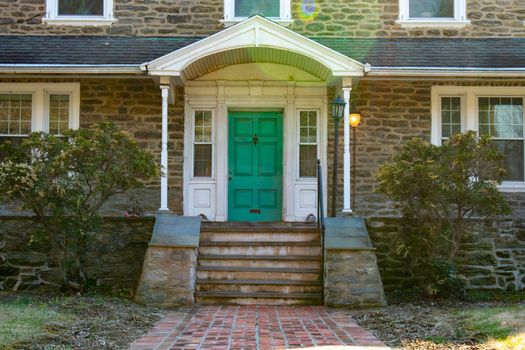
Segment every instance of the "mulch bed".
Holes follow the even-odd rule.
[[[438,303],[422,302],[420,303],[405,303],[392,305],[376,310],[358,311],[354,316],[359,325],[369,329],[381,340],[393,348],[410,350],[414,349],[445,350],[451,349],[460,350],[476,350],[487,349],[477,335],[466,331],[459,320],[454,315],[457,311],[475,307],[490,306],[502,306],[498,303],[478,303],[444,302]]]
[[[0,303],[22,297],[30,298],[36,302],[42,302],[58,312],[66,312],[74,316],[74,320],[63,323],[50,323],[45,326],[45,333],[31,340],[10,345],[9,349],[29,349],[33,350],[64,349],[88,349],[92,350],[105,349],[127,349],[129,344],[147,332],[164,314],[158,309],[143,307],[126,300],[117,298],[96,296],[85,296],[61,297],[54,294],[41,294],[18,293],[16,294],[0,294]]]

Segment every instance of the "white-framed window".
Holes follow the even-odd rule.
[[[291,5],[290,0],[224,0],[224,20],[221,21],[227,26],[231,25],[237,22],[241,21],[254,15],[259,15],[275,21],[284,25],[288,25],[292,23],[291,16]]]
[[[115,22],[116,20],[113,13],[113,0],[46,0],[46,14],[43,19],[43,23],[65,25],[108,25]]]
[[[299,178],[309,178],[316,177],[317,171],[318,147],[318,112],[314,110],[299,110],[298,130],[299,138],[298,146]]]
[[[397,23],[407,27],[463,27],[471,22],[466,18],[466,0],[399,0],[399,18]]]
[[[195,110],[193,114],[193,177],[213,177],[212,167],[213,168],[213,110]]]
[[[525,192],[525,115],[524,111],[525,103],[525,93],[522,88],[506,87],[470,87],[448,86],[433,86],[432,91],[432,143],[439,145],[445,139],[456,133],[474,130],[480,135],[487,135],[491,136],[504,156],[504,163],[508,173],[499,189],[510,192]]]
[[[76,129],[79,125],[79,96],[80,88],[78,83],[0,83],[0,139],[26,137],[30,132],[43,131],[60,137],[66,129]]]

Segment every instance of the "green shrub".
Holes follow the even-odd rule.
[[[461,289],[462,279],[455,271],[455,259],[462,240],[469,231],[468,220],[473,217],[485,216],[491,217],[510,213],[510,208],[497,187],[505,174],[503,157],[492,140],[487,137],[478,138],[474,131],[456,135],[444,142],[442,146],[436,146],[420,138],[415,138],[404,145],[391,161],[383,165],[378,171],[379,191],[387,195],[401,212],[403,216],[403,229],[396,237],[393,242],[396,253],[407,258],[420,275],[424,276],[427,293],[438,294],[454,290]]]

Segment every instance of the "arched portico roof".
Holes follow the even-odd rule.
[[[324,78],[328,74],[334,76],[364,76],[364,65],[340,53],[260,16],[254,16],[240,23],[183,48],[179,49],[143,65],[143,69],[148,71],[152,75],[185,77],[185,75],[192,76],[199,73],[197,68],[200,63],[202,72],[206,73],[206,68],[201,65],[207,60],[211,62],[216,59],[215,66],[208,69],[217,69],[229,62],[244,61],[248,58],[256,60],[252,62],[262,61],[266,56],[265,62],[287,64],[309,71],[315,75]],[[238,53],[236,58],[230,53]],[[263,50],[252,50],[254,48]]]

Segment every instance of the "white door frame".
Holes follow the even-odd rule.
[[[317,190],[316,179],[299,179],[298,174],[298,141],[296,129],[299,110],[311,109],[319,112],[319,129],[318,152],[323,165],[324,180],[326,179],[327,145],[327,97],[325,84],[310,84],[306,86],[293,82],[259,82],[192,81],[187,83],[185,100],[184,173],[183,187],[184,203],[184,215],[194,216],[203,213],[212,221],[228,221],[228,127],[230,110],[257,110],[261,111],[282,110],[283,114],[283,176],[282,199],[283,211],[282,220],[287,221],[303,221],[310,212],[317,216],[317,209],[300,209],[300,191],[315,191],[315,203]],[[213,110],[213,130],[214,143],[212,159],[212,178],[192,178],[193,152],[193,112],[200,109]],[[325,204],[327,186],[324,182]]]

